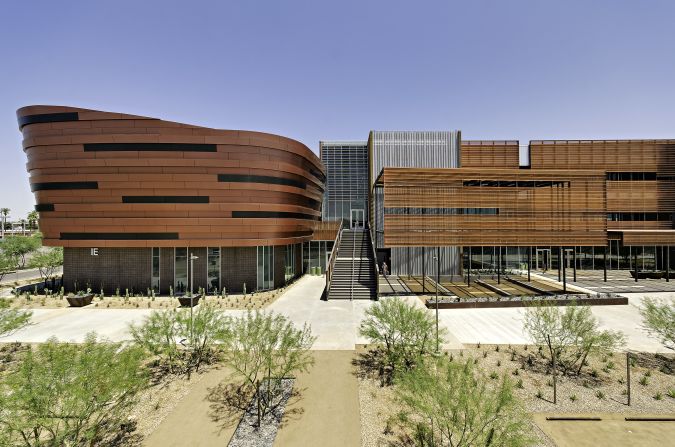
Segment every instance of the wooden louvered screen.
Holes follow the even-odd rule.
[[[384,241],[386,247],[423,246],[495,246],[567,245],[588,246],[605,245],[607,240],[605,173],[601,171],[522,170],[518,169],[439,169],[385,168],[380,179],[384,192]]]

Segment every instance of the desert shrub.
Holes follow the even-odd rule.
[[[390,367],[394,373],[409,369],[416,364],[423,355],[435,349],[436,338],[435,327],[435,321],[431,313],[425,309],[417,307],[399,298],[391,298],[378,301],[366,311],[366,317],[360,325],[360,334],[384,350],[384,362]],[[439,330],[440,343],[443,343],[444,330]]]
[[[592,314],[589,306],[578,306],[574,304],[565,306],[563,311],[560,307],[542,305],[540,301],[525,311],[524,327],[530,336],[538,345],[548,347],[551,363],[554,354],[556,363],[564,373],[572,371],[579,375],[589,355],[596,355],[607,354],[625,345],[625,337],[620,331],[600,330],[596,319]]]
[[[404,407],[398,419],[407,430],[412,441],[419,445],[430,446],[434,445],[471,446],[526,446],[533,444],[528,417],[520,403],[513,393],[513,385],[507,375],[502,376],[500,381],[488,383],[482,372],[470,361],[464,363],[450,362],[444,357],[428,359],[417,367],[402,373],[396,383],[396,397]]]
[[[0,379],[0,439],[6,446],[31,446],[96,445],[105,443],[106,439],[120,436],[120,427],[136,399],[137,393],[147,384],[147,377],[142,366],[143,352],[135,347],[124,347],[120,344],[99,341],[94,334],[89,334],[82,345],[60,343],[54,338],[24,354],[17,367]]]
[[[649,298],[645,298],[643,301],[644,306],[640,310],[643,320],[644,325],[650,333],[658,338],[663,345],[671,349],[675,349],[675,303],[669,303],[665,301],[660,301]]]
[[[0,298],[0,336],[13,332],[28,324],[32,316],[32,312],[11,308],[9,302],[5,299]]]
[[[216,354],[214,343],[223,331],[226,331],[230,320],[211,306],[203,304],[195,308],[191,313],[189,309],[154,311],[139,325],[131,324],[129,328],[135,343],[157,357],[160,363],[169,372],[190,375],[193,370],[198,371],[201,364],[211,361]]]
[[[232,369],[234,380],[240,384],[236,390],[238,394],[256,399],[259,426],[262,419],[274,409],[282,390],[281,380],[307,370],[313,364],[314,360],[309,350],[314,342],[310,327],[305,325],[300,329],[296,328],[290,320],[280,314],[247,311],[246,315],[232,320],[226,331],[220,334],[224,363]]]

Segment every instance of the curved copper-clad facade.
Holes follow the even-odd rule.
[[[326,171],[319,158],[306,146],[292,139],[259,132],[212,129],[146,117],[68,107],[35,105],[22,108],[17,111],[32,189],[35,195],[45,245],[72,247],[236,247],[297,244],[311,239],[313,225],[319,218]]]

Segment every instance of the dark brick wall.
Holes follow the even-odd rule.
[[[113,294],[116,288],[120,287],[120,293],[124,293],[126,287],[132,293],[145,292],[150,287],[151,275],[151,248],[98,248],[98,256],[91,256],[91,248],[74,248],[66,247],[64,251],[64,286],[66,291],[84,290],[90,286],[94,292],[99,292],[102,287],[106,294]]]
[[[64,285],[67,291],[75,291],[75,281],[79,290],[87,289],[87,283],[97,294],[102,286],[106,294],[112,294],[118,286],[122,295],[128,287],[131,293],[146,292],[151,282],[151,248],[98,248],[98,256],[92,256],[89,248],[64,248]],[[228,293],[241,293],[244,282],[249,293],[257,288],[257,254],[256,247],[222,247],[221,252],[221,289],[226,286]],[[174,248],[160,248],[160,294],[168,294],[174,283]],[[187,251],[200,258],[194,261],[194,291],[200,287],[207,288],[207,249],[196,247]],[[274,287],[278,288],[284,285],[285,259],[286,246],[274,246]],[[300,275],[302,258],[301,244],[296,244],[296,273]],[[188,264],[188,278],[190,273]]]
[[[221,257],[221,288],[226,287],[228,293],[241,293],[245,281],[248,294],[256,289],[257,282],[257,260],[256,247],[223,247]]]

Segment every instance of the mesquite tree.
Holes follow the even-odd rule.
[[[649,332],[658,338],[664,346],[670,349],[675,349],[675,302],[660,301],[650,298],[646,298],[642,301],[644,305],[640,311],[643,318],[643,323]]]
[[[609,354],[625,345],[625,336],[620,331],[600,330],[597,319],[593,316],[589,306],[579,306],[574,303],[565,306],[563,311],[560,307],[546,305],[539,302],[529,306],[525,313],[524,320],[524,328],[537,345],[548,347],[551,363],[555,355],[556,364],[564,374],[573,370],[578,376],[589,355]]]

